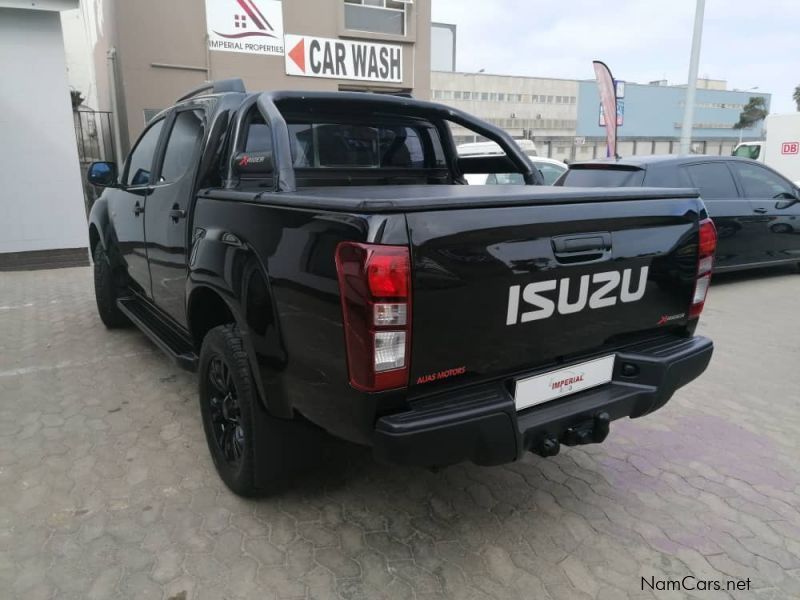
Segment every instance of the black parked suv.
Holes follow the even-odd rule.
[[[613,420],[652,413],[706,368],[712,353],[712,341],[693,335],[705,300],[717,236],[696,191],[667,189],[583,190],[540,186],[542,177],[509,136],[491,125],[443,105],[369,93],[247,92],[239,80],[228,80],[189,94],[150,121],[118,175],[115,164],[97,163],[90,167],[89,181],[107,188],[91,210],[90,227],[98,311],[109,328],[133,322],[181,366],[199,372],[200,409],[211,455],[222,479],[236,494],[251,495],[271,490],[296,468],[318,457],[315,443],[319,430],[371,447],[379,459],[397,463],[442,466],[464,460],[489,465],[518,460],[527,450],[549,457],[565,446],[603,441]],[[449,125],[463,126],[500,144],[505,156],[458,158]],[[518,172],[526,186],[468,186],[465,173]]]
[[[575,187],[628,187],[632,186],[697,188],[717,228],[718,240],[715,271],[721,272],[783,264],[800,263],[800,189],[790,181],[772,169],[760,163],[739,157],[692,155],[681,156],[665,155],[652,155],[574,163],[555,185]]]

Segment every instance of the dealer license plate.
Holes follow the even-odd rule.
[[[520,410],[566,396],[610,382],[612,378],[615,356],[611,355],[523,379],[516,381],[515,396],[516,409]]]

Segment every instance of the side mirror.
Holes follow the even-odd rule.
[[[268,177],[273,175],[274,165],[273,156],[271,151],[264,151],[262,152],[242,152],[237,154],[233,159],[234,163],[233,168],[234,172],[241,177],[250,178]]]
[[[798,203],[800,203],[800,198],[794,197],[796,198],[788,198],[779,200],[775,205],[775,209],[782,210],[789,208]]]
[[[100,187],[113,187],[117,185],[117,181],[118,175],[116,163],[103,161],[101,162],[94,162],[89,165],[87,172],[87,181],[93,185]]]

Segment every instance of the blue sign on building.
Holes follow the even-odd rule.
[[[684,109],[685,87],[658,85],[644,85],[627,82],[625,86],[624,119],[618,133],[621,138],[637,137],[648,138],[680,138]],[[740,131],[733,128],[745,104],[754,96],[764,97],[768,109],[771,95],[750,91],[736,91],[705,89],[697,89],[695,103],[693,137],[699,139],[739,138]],[[576,135],[587,137],[605,137],[605,131],[598,117],[599,96],[596,82],[592,80],[579,82]],[[751,129],[746,129],[742,131],[744,138],[763,138],[764,132],[763,123]],[[618,105],[618,121],[622,118],[623,111]]]

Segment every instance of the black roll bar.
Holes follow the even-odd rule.
[[[286,120],[275,104],[282,101],[300,100],[324,101],[330,106],[339,104],[348,111],[363,109],[433,119],[446,120],[467,128],[497,143],[522,175],[526,184],[535,185],[538,181],[534,167],[527,155],[522,151],[510,135],[501,129],[460,110],[436,103],[398,96],[356,92],[318,92],[276,91],[260,93],[256,96],[249,97],[236,116],[234,148],[239,149],[241,130],[247,111],[254,101],[264,121],[270,126],[273,143],[273,156],[275,168],[275,191],[296,192],[296,183],[291,152],[291,145]]]

